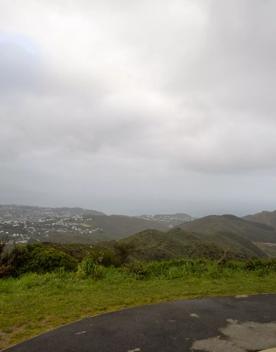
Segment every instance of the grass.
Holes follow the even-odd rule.
[[[266,293],[276,293],[276,274],[274,270],[270,272],[222,269],[224,270],[219,272],[215,266],[209,265],[206,272],[192,272],[185,269],[182,264],[175,265],[153,264],[147,265],[149,276],[140,276],[140,268],[131,268],[127,271],[122,269],[105,268],[103,278],[99,280],[84,278],[76,273],[59,272],[42,274],[30,273],[17,278],[0,279],[0,349],[2,349],[46,331],[67,323],[89,316],[135,306],[172,300],[209,296]]]

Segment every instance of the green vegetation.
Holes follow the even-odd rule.
[[[85,258],[86,261],[79,266],[78,270],[84,273],[88,270],[94,270],[91,265],[92,262],[100,265],[117,267],[137,261],[147,261],[162,260],[182,258],[197,258],[219,260],[259,258],[266,257],[266,254],[259,248],[252,243],[234,234],[229,235],[225,234],[205,235],[201,236],[194,233],[189,233],[179,228],[175,228],[166,233],[155,230],[147,230],[119,241],[110,241],[95,245],[40,243],[24,245],[18,245],[5,248],[3,244],[0,249],[0,277],[19,276],[28,272],[44,273],[56,271],[61,268],[65,271],[77,271],[78,264]]]
[[[93,245],[95,246],[83,245],[42,243],[22,245],[17,245],[9,249],[7,245],[5,251],[3,246],[0,241],[0,278],[12,276],[16,277],[28,272],[42,273],[53,272],[58,270],[69,271],[80,271],[80,265],[82,266],[82,270],[86,272],[85,266],[89,266],[92,262],[106,267],[111,266],[117,267],[123,265],[128,259],[131,246],[125,243],[109,242],[104,245]]]
[[[4,242],[0,243],[0,306],[0,348],[3,348],[63,324],[88,316],[132,306],[178,299],[215,295],[228,295],[276,292],[276,259],[261,258],[255,250],[255,246],[244,249],[246,240],[233,237],[231,247],[216,246],[207,235],[205,242],[194,234],[178,229],[165,233],[155,230],[149,230],[120,241],[102,243],[98,245],[60,244],[40,244],[18,245],[14,247],[5,246]],[[237,248],[237,243],[242,245]]]
[[[236,261],[228,260],[214,261],[199,259],[190,260],[184,259],[166,261],[144,262],[134,261],[118,267],[101,265],[90,256],[83,259],[79,265],[77,271],[69,272],[60,268],[54,272],[41,274],[35,273],[28,273],[16,278],[0,279],[0,348],[3,348],[58,326],[84,317],[128,307],[171,300],[216,295],[250,294],[276,292],[276,260],[268,259],[259,259],[243,261]]]
[[[218,233],[225,233],[234,234],[244,239],[249,241],[260,242],[269,242],[276,243],[276,229],[266,224],[249,221],[245,219],[237,217],[233,215],[228,215],[218,216],[212,215],[198,219],[191,222],[182,224],[181,228],[188,232],[192,232],[204,235],[212,235]]]
[[[77,260],[71,256],[58,249],[47,246],[40,244],[34,245],[18,245],[13,249],[2,254],[0,264],[0,277],[11,276],[18,276],[24,273],[28,272],[32,272],[43,273],[55,271],[57,269],[62,268],[66,271],[73,271],[77,269]]]
[[[234,233],[219,232],[212,234],[202,234],[186,231],[180,228],[175,228],[165,233],[155,230],[147,230],[119,241],[120,244],[128,244],[132,249],[129,255],[129,259],[149,260],[164,259],[172,259],[178,257],[198,258],[199,257],[213,259],[218,259],[224,256],[228,258],[237,258],[242,259],[256,257],[267,257],[263,251],[248,240]]]

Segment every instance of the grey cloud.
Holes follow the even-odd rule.
[[[258,202],[269,207],[273,205],[276,149],[275,100],[276,52],[274,42],[276,27],[273,16],[276,6],[273,1],[168,0],[135,2],[125,1],[59,1],[38,2],[33,0],[17,1],[13,7],[9,1],[5,0],[0,5],[0,139],[1,192],[5,201],[14,200],[18,194],[20,202],[69,203],[71,198],[81,205],[106,208],[111,211],[143,211],[143,205],[148,204],[150,209],[165,210],[188,207],[199,213],[213,209],[227,209],[227,199],[231,210],[237,202],[238,211],[248,212]],[[251,188],[259,184],[262,177],[266,180],[265,192],[268,201],[263,200],[258,192],[251,198]],[[239,203],[238,193],[250,200]],[[244,184],[244,177],[250,178],[248,185]],[[233,196],[232,185],[237,190]],[[116,198],[120,204],[116,209]]]

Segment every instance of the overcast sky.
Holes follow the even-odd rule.
[[[110,213],[134,214],[168,212],[187,212],[196,216],[214,213],[226,213],[245,214],[263,209],[276,209],[276,1],[269,0],[23,0],[0,0],[0,203],[12,203],[57,206],[78,206],[97,209]]]

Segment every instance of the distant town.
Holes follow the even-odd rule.
[[[125,233],[132,233],[149,228],[155,228],[161,230],[166,230],[184,222],[191,221],[192,217],[186,214],[160,215],[143,215],[139,217],[130,217],[119,215],[108,216],[101,212],[79,208],[53,208],[35,207],[11,205],[0,205],[0,238],[4,238],[16,243],[49,242],[72,242],[77,241],[81,243],[92,243],[104,240],[114,239]]]

